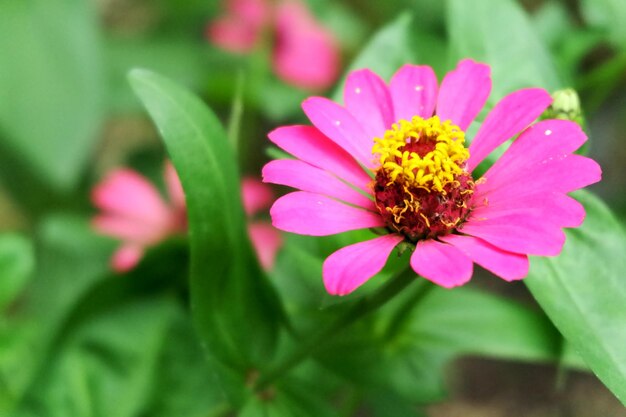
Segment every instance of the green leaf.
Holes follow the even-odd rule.
[[[331,408],[329,399],[323,397],[323,389],[315,385],[315,381],[292,378],[280,385],[274,390],[263,395],[259,395],[251,396],[238,415],[240,417],[338,417],[339,413]]]
[[[624,23],[626,20],[626,3],[622,0],[582,0],[582,10],[585,20],[593,26],[600,28],[606,31],[610,41],[616,46],[626,50],[626,27]]]
[[[143,110],[127,81],[127,74],[131,69],[139,66],[153,68],[166,75],[180,82],[190,89],[199,90],[205,87],[209,75],[206,70],[210,60],[207,54],[206,45],[191,39],[173,36],[168,37],[160,36],[161,37],[138,38],[128,38],[110,37],[106,39],[105,49],[108,67],[108,76],[110,81],[109,92],[109,107],[116,112],[135,112]]]
[[[623,274],[626,269],[626,235],[621,225],[606,206],[597,198],[586,192],[580,192],[575,195],[584,204],[587,214],[586,219],[581,228],[567,230],[567,240],[562,253],[558,257],[533,259],[529,277],[525,281],[527,286],[553,322],[591,369],[622,402],[626,404],[626,328],[626,281]]]
[[[111,241],[95,235],[86,220],[78,217],[56,215],[48,218],[36,229],[36,247],[37,263],[31,284],[31,289],[25,298],[24,305],[14,322],[9,322],[6,328],[0,326],[0,400],[0,414],[10,414],[10,410],[18,403],[40,371],[47,363],[46,359],[57,335],[72,310],[82,296],[102,278],[106,276],[109,270],[109,257],[113,247]]]
[[[24,286],[31,277],[35,263],[33,249],[31,242],[24,237],[14,234],[5,234],[0,236],[0,312],[7,307],[22,290]]]
[[[106,416],[111,417],[133,417],[141,414],[152,395],[153,382],[158,369],[160,356],[164,346],[175,308],[171,300],[164,298],[127,304],[85,322],[69,340],[62,350],[47,365],[46,371],[24,400],[18,413],[55,417],[75,416],[84,417]]]
[[[151,417],[202,417],[223,415],[216,411],[226,410],[228,406],[216,378],[214,370],[210,367],[188,315],[181,312],[171,327],[169,332],[155,380],[152,404],[144,414]]]
[[[0,138],[5,142],[0,144],[18,158],[43,181],[61,191],[67,191],[76,185],[80,174],[93,148],[100,127],[104,90],[96,16],[92,3],[78,0],[6,0],[0,3],[0,49],[2,53],[2,64],[0,68]]]
[[[145,70],[133,70],[130,75],[131,84],[159,129],[180,176],[187,200],[191,254],[191,301],[195,322],[202,338],[209,350],[223,362],[243,373],[263,366],[272,353],[283,318],[282,309],[273,289],[258,265],[247,236],[240,194],[240,181],[234,155],[223,128],[213,113],[197,98],[168,79]]]
[[[361,333],[347,334],[336,349],[324,353],[322,360],[331,368],[374,390],[387,390],[408,400],[420,403],[430,403],[445,398],[444,369],[452,360],[461,356],[474,355],[510,360],[550,362],[560,359],[561,337],[545,316],[502,297],[468,288],[449,290],[436,287],[421,300],[411,290],[401,294],[375,323],[364,324]],[[372,357],[378,358],[373,363]]]
[[[458,0],[448,0],[447,17],[447,25],[450,39],[453,64],[461,58],[472,58],[490,65],[492,69],[493,87],[489,102],[494,103],[510,92],[521,88],[532,87],[544,87],[550,92],[563,87],[548,51],[538,37],[534,28],[518,3],[512,0],[478,0],[474,1]]]
[[[384,79],[389,79],[403,64],[407,63],[414,62],[415,58],[413,52],[414,48],[411,42],[411,27],[413,20],[410,14],[406,13],[401,15],[393,21],[385,26],[376,33],[353,61],[346,72],[346,74],[354,70],[367,68],[373,71],[379,75]],[[338,85],[339,87],[332,97],[336,101],[341,101],[345,76]]]

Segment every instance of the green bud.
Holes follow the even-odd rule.
[[[556,91],[552,94],[553,102],[551,106],[544,112],[542,119],[553,119],[570,120],[582,125],[583,123],[583,116],[579,97],[576,91],[570,87],[565,89]]]

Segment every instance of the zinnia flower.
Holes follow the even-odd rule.
[[[178,177],[173,166],[168,162],[165,166],[164,177],[169,199],[165,200],[154,185],[147,179],[135,171],[128,169],[117,169],[108,174],[103,181],[95,186],[92,192],[92,203],[102,211],[93,218],[93,227],[102,234],[119,239],[123,242],[113,255],[111,261],[112,270],[122,273],[131,270],[139,263],[147,248],[159,244],[173,235],[186,233],[187,228],[186,207],[183,191]],[[263,268],[270,269],[273,265],[276,253],[282,242],[280,233],[267,222],[257,221],[249,221],[248,228],[250,238]],[[242,181],[242,194],[245,210],[250,219],[262,209],[269,207],[273,198],[272,192],[267,185],[257,180],[249,178]]]
[[[329,293],[341,295],[350,293],[380,271],[394,248],[403,241],[414,247],[409,263],[416,273],[444,287],[454,287],[470,281],[474,262],[507,281],[524,278],[528,271],[528,255],[555,256],[561,251],[565,238],[562,228],[580,226],[585,216],[584,207],[566,194],[600,180],[602,170],[594,160],[573,154],[587,139],[578,124],[563,120],[547,120],[531,125],[551,103],[551,96],[542,89],[532,88],[516,91],[503,98],[486,117],[468,148],[465,143],[465,131],[483,107],[491,90],[490,66],[465,59],[440,84],[429,66],[405,65],[397,71],[388,85],[370,70],[354,71],[348,76],[344,91],[344,107],[320,96],[304,100],[303,109],[314,126],[285,126],[271,132],[269,137],[278,146],[298,159],[272,161],[263,168],[264,181],[300,189],[278,199],[270,210],[274,226],[281,230],[307,235],[320,236],[367,228],[375,229],[381,236],[342,248],[329,256],[323,264],[324,283]],[[475,168],[497,147],[521,132],[520,136],[480,179],[472,175]]]
[[[307,89],[323,89],[329,87],[337,77],[339,68],[339,52],[336,41],[330,31],[319,24],[304,3],[299,0],[280,0],[275,3],[270,0],[225,0],[226,13],[211,23],[207,30],[207,37],[216,45],[231,52],[247,53],[254,49],[262,37],[265,31],[269,31],[273,37],[273,66],[277,75],[286,82]]]

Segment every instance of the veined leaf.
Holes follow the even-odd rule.
[[[581,228],[568,230],[566,243],[562,253],[558,257],[533,259],[530,275],[525,281],[528,287],[553,322],[591,369],[625,405],[626,403],[626,280],[623,275],[626,270],[626,235],[621,225],[606,206],[589,192],[578,192],[577,196],[586,208],[587,217]]]

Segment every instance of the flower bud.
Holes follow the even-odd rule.
[[[557,90],[552,94],[553,102],[551,106],[544,112],[543,119],[553,119],[570,120],[580,125],[583,125],[583,116],[579,97],[576,91],[571,88],[565,88],[567,89]]]

